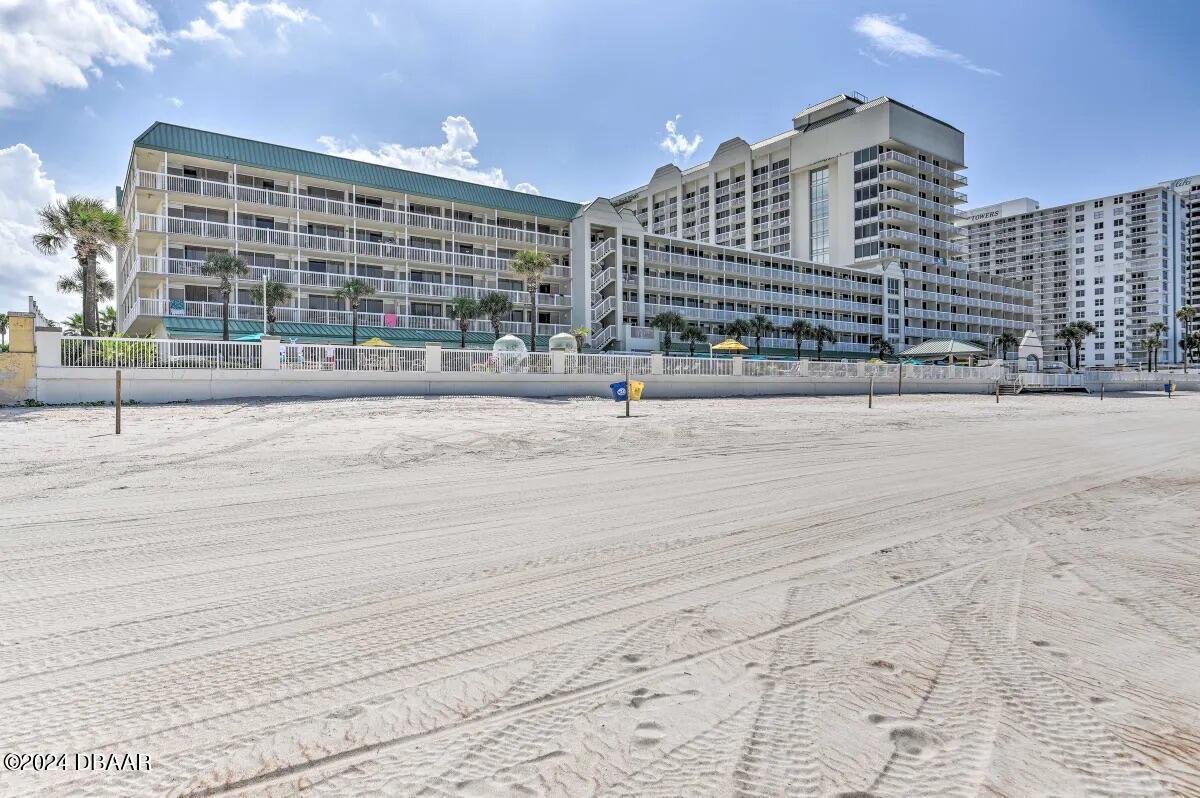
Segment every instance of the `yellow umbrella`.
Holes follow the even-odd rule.
[[[729,338],[724,341],[711,347],[711,351],[722,352],[737,352],[749,350],[747,346],[732,338]]]
[[[361,343],[360,346],[385,347],[392,347],[392,344],[377,337],[374,337]]]

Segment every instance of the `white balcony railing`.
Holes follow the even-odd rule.
[[[551,248],[568,249],[570,237],[490,223],[408,212],[404,210],[316,197],[295,193],[259,188],[143,170],[137,170],[137,187],[167,192],[178,193],[263,206],[275,209],[295,210],[349,219],[353,218],[399,227],[412,227],[454,234]]]
[[[960,185],[966,185],[968,181],[966,176],[949,169],[934,165],[927,161],[923,161],[910,155],[892,150],[885,150],[880,153],[879,160],[900,163],[956,183]]]
[[[138,213],[135,222],[137,231],[226,241],[284,248],[291,250],[298,249],[340,255],[354,255],[371,258],[433,264],[433,265],[512,273],[510,260],[487,255],[412,247],[386,241],[362,240],[218,222],[212,222],[169,216]],[[565,279],[570,278],[570,268],[564,265],[554,265],[545,273],[548,278]]]
[[[353,278],[370,284],[379,294],[392,294],[420,298],[452,299],[456,297],[468,297],[478,299],[489,293],[501,293],[518,305],[529,305],[528,291],[495,288],[486,286],[470,286],[358,275],[350,273],[315,272],[303,269],[257,266],[248,266],[248,283],[256,283],[265,278],[291,286],[337,290]],[[139,272],[201,278],[204,261],[139,255],[136,259],[136,268]],[[568,295],[538,293],[538,307],[570,307],[571,301]]]
[[[883,182],[897,182],[912,186],[924,191],[942,195],[964,203],[967,198],[965,194],[955,191],[949,186],[922,179],[897,170],[884,170],[880,172],[879,179]]]
[[[131,308],[135,315],[154,317],[181,317],[215,319],[222,319],[222,304],[218,302],[201,302],[145,298],[135,298]],[[458,323],[449,318],[368,312],[358,312],[358,325],[365,326],[436,330],[458,332]],[[318,324],[351,325],[352,313],[347,310],[331,310],[285,306],[275,308],[276,322],[298,322]],[[263,322],[264,310],[262,305],[230,304],[229,319]],[[501,333],[528,334],[530,326],[528,322],[502,321]],[[538,322],[538,334],[551,335],[561,332],[569,332],[571,326]],[[492,332],[490,321],[480,319],[470,322],[470,332]]]

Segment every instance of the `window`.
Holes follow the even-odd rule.
[[[828,264],[830,253],[829,206],[829,171],[827,167],[811,171],[809,177],[810,187],[810,260],[815,263]]]

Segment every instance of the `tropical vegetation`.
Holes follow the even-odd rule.
[[[751,330],[749,323],[741,318],[729,323],[724,326],[724,334],[728,337],[740,342],[742,337],[750,334]]]
[[[814,324],[805,319],[795,319],[791,323],[785,330],[795,339],[796,353],[797,360],[801,359],[802,341],[813,337],[815,330]]]
[[[663,351],[669,355],[672,340],[672,332],[681,331],[686,327],[686,321],[679,313],[672,311],[665,311],[657,314],[650,320],[650,326],[663,332],[662,345]]]
[[[996,336],[994,343],[996,348],[999,352],[1001,361],[1007,361],[1007,357],[1010,350],[1016,349],[1020,344],[1020,339],[1011,331],[1005,331]]]
[[[481,316],[487,318],[492,327],[497,341],[501,336],[501,325],[507,316],[512,313],[514,306],[510,297],[504,293],[496,291],[484,294],[478,301]]]
[[[878,336],[871,341],[870,348],[880,359],[895,356],[895,349],[892,343],[884,337]]]
[[[829,327],[825,325],[818,325],[814,328],[813,335],[816,351],[816,360],[822,361],[823,350],[826,343],[836,343],[837,339],[836,333]]]
[[[82,196],[73,196],[46,206],[39,211],[41,230],[32,237],[33,243],[39,252],[51,255],[56,254],[69,247],[73,249],[75,259],[81,270],[80,292],[82,297],[82,333],[93,334],[99,330],[99,292],[97,284],[98,261],[112,261],[112,248],[128,243],[130,236],[124,218],[119,212],[107,208],[101,200]]]
[[[234,286],[234,280],[239,277],[245,277],[250,274],[245,261],[237,255],[226,253],[211,253],[201,267],[201,275],[218,278],[219,282],[218,288],[222,297],[222,340],[229,341],[229,305]]]
[[[1192,333],[1188,333],[1192,323],[1200,313],[1200,309],[1192,305],[1184,305],[1177,310],[1175,316],[1180,323],[1181,335],[1179,343],[1182,353],[1184,372],[1187,373],[1190,354],[1195,351],[1195,347],[1189,347],[1185,342]]]
[[[292,297],[292,293],[285,283],[269,279],[263,283],[257,284],[251,291],[252,300],[256,303],[264,306],[267,325],[267,334],[274,334],[274,326],[277,321],[276,312],[277,307],[289,301]]]
[[[776,325],[764,314],[756,314],[749,322],[750,332],[754,336],[756,348],[756,355],[761,356],[761,344],[762,338],[776,329]]]
[[[531,301],[529,351],[536,351],[536,338],[538,318],[537,303],[537,295],[543,276],[553,265],[551,259],[543,253],[527,250],[522,250],[516,254],[510,265],[511,270],[523,277]]]
[[[1161,321],[1156,321],[1148,324],[1148,330],[1150,334],[1148,341],[1150,344],[1149,351],[1153,356],[1151,360],[1152,365],[1151,370],[1157,372],[1159,364],[1158,357],[1158,353],[1163,347],[1163,336],[1168,332],[1169,328],[1167,324]]]
[[[369,283],[358,278],[351,278],[345,282],[335,294],[340,298],[347,300],[351,309],[352,327],[352,345],[357,346],[358,322],[358,313],[362,299],[375,294],[375,288]]]
[[[453,298],[447,310],[447,317],[455,321],[460,333],[460,349],[466,349],[466,336],[471,324],[480,314],[479,302],[472,297],[459,297]]]
[[[701,328],[694,324],[687,324],[680,333],[680,340],[688,345],[689,356],[695,357],[697,343],[698,344],[707,342],[708,338]]]
[[[586,343],[592,331],[590,327],[581,326],[573,328],[570,332],[575,339],[577,346],[577,352],[582,353]]]

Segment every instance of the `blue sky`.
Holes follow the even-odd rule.
[[[0,8],[0,309],[19,308],[31,290],[55,318],[78,304],[48,287],[63,263],[40,258],[21,245],[36,207],[57,194],[90,193],[110,198],[127,162],[131,140],[157,119],[308,148],[343,153],[581,201],[633,188],[668,160],[689,164],[706,159],[718,143],[735,135],[754,141],[787,129],[792,115],[805,105],[846,90],[891,96],[954,124],[966,133],[970,204],[980,205],[1027,194],[1049,205],[1200,172],[1200,81],[1196,81],[1200,4],[1192,2],[903,2],[622,2],[590,4],[536,0],[407,2],[298,0],[11,0]]]

